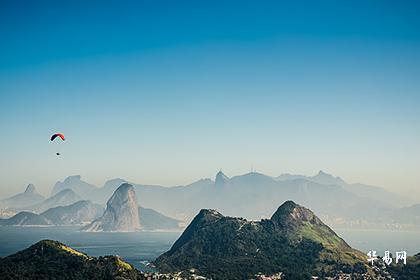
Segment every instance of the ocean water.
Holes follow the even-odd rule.
[[[420,253],[420,231],[407,231],[385,230],[366,230],[344,229],[336,229],[335,232],[347,242],[352,247],[366,253],[374,249],[378,255],[383,256],[385,251],[390,251],[394,256],[396,251],[406,251],[409,256]]]
[[[145,271],[153,271],[153,269],[145,265],[146,262],[152,261],[161,254],[167,251],[181,234],[181,232],[145,232],[123,233],[91,233],[78,231],[79,227],[0,227],[0,258],[9,255],[26,248],[40,240],[47,239],[51,239],[59,241],[91,256],[118,255],[139,269]],[[400,231],[366,230],[341,229],[336,231],[349,245],[364,252],[375,250],[378,255],[383,255],[384,251],[388,250],[395,255],[395,252],[405,250],[409,256],[420,252],[420,231]]]

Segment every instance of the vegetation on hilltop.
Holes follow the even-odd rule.
[[[0,260],[0,271],[1,279],[9,280],[56,279],[99,279],[141,279],[136,270],[129,264],[115,256],[107,256],[96,258],[90,257],[67,246],[59,242],[50,240],[43,240],[24,250]]]
[[[327,226],[309,210],[292,202],[288,201],[279,208],[270,220],[263,220],[259,222],[251,222],[241,218],[226,217],[213,210],[202,210],[196,217],[169,251],[158,258],[154,263],[164,271],[174,271],[195,268],[205,275],[214,279],[249,279],[259,272],[269,275],[282,271],[288,279],[310,279],[312,275],[323,276],[333,276],[340,272],[362,274],[367,273],[369,269],[365,263],[364,255],[350,247]]]

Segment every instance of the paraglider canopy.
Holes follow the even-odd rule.
[[[60,137],[63,141],[65,140],[65,136],[61,133],[57,133],[52,135],[50,140],[53,141],[58,137]]]
[[[57,134],[53,134],[50,139],[52,143],[57,137],[58,137],[62,139],[64,141],[65,141],[65,137],[64,134],[60,133],[55,133]],[[56,155],[59,156],[60,156],[61,153],[60,152],[56,152]]]

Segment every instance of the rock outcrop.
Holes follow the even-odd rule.
[[[116,190],[108,201],[106,209],[102,217],[94,221],[83,229],[85,231],[105,231],[128,232],[136,231],[141,229],[138,210],[138,205],[135,191],[132,185],[124,183]]]

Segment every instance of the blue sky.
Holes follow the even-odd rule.
[[[420,188],[419,162],[420,154],[420,30],[419,5],[413,1],[293,1],[258,2],[254,1],[88,1],[2,1],[0,5],[0,196],[15,193],[31,182],[47,193],[55,181],[78,173],[88,181],[100,185],[107,179],[120,177],[137,182],[171,185],[188,183],[202,177],[212,177],[221,167],[229,176],[247,172],[254,166],[260,172],[275,176],[283,172],[313,174],[320,169],[338,175],[351,182],[363,182],[383,186],[396,191],[409,193]],[[67,135],[67,142],[49,143],[49,136],[58,130]],[[58,160],[54,154],[57,150],[63,154]]]

